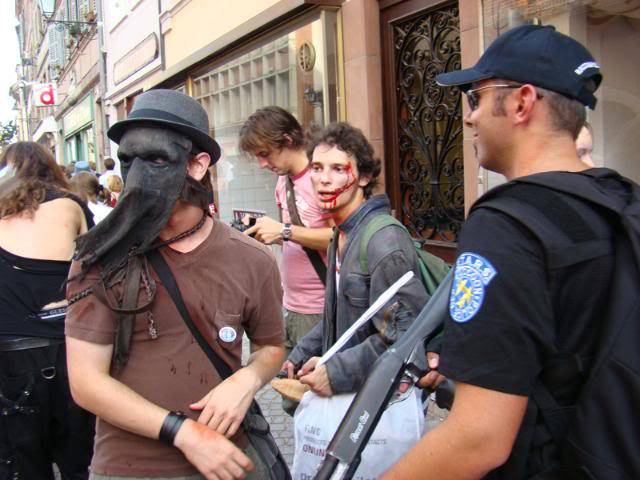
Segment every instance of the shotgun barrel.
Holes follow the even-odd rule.
[[[326,456],[321,467],[316,475],[314,480],[328,480],[351,479],[360,463],[361,454],[403,377],[408,377],[414,382],[428,371],[425,359],[424,344],[437,335],[441,330],[448,312],[449,295],[451,288],[453,275],[450,271],[429,301],[418,315],[409,329],[382,355],[377,359],[370,374],[353,401],[328,447]]]

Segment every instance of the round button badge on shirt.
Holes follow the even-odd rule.
[[[234,342],[237,336],[236,330],[231,327],[227,326],[226,326],[222,328],[221,328],[218,334],[219,338],[223,341],[229,343]]]

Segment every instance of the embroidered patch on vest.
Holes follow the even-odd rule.
[[[451,318],[455,321],[461,323],[468,321],[475,316],[480,309],[484,300],[485,288],[497,274],[497,272],[490,262],[483,257],[474,253],[468,252],[464,252],[457,258],[453,286],[451,292],[449,306]]]

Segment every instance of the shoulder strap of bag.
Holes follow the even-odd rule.
[[[185,305],[174,276],[166,261],[159,251],[155,249],[146,254],[163,284],[173,301],[188,328],[200,347],[207,356],[223,380],[229,377],[234,373],[225,361],[220,358],[206,340],[193,322]]]
[[[449,266],[440,258],[422,249],[419,242],[412,238],[416,252],[418,268],[420,272],[422,282],[428,294],[432,295],[443,280],[449,270]],[[362,272],[368,272],[367,249],[369,243],[374,234],[383,228],[390,225],[395,225],[401,228],[409,234],[409,232],[405,225],[392,216],[387,214],[382,214],[373,218],[366,226],[360,242],[359,263]]]
[[[544,248],[548,269],[561,268],[613,253],[613,244],[609,239],[598,239],[589,224],[567,201],[564,193],[558,192],[540,185],[522,185],[521,187],[502,190],[500,195],[490,197],[475,205],[473,209],[482,208],[496,210],[509,216],[528,229]],[[541,196],[541,189],[545,190]]]
[[[521,183],[527,183],[541,186],[576,197],[606,209],[613,214],[614,218],[618,221],[629,241],[637,266],[640,267],[640,224],[638,218],[640,218],[640,188],[637,184],[615,173],[615,178],[627,187],[634,201],[628,204],[624,199],[606,195],[598,189],[586,188],[595,179],[602,178],[615,172],[605,169],[600,169],[594,173],[584,172],[576,177],[575,181],[570,182],[566,180],[577,176],[565,172],[564,177],[548,175],[534,175],[516,180]]]
[[[396,225],[406,230],[406,228],[396,219],[393,216],[385,214],[375,216],[371,221],[368,222],[362,235],[360,243],[359,260],[360,267],[362,272],[368,272],[367,248],[370,241],[374,234],[383,228],[390,225]]]
[[[304,226],[299,215],[297,208],[293,183],[292,179],[287,174],[286,181],[286,196],[287,206],[292,223],[298,226]],[[303,249],[307,255],[322,284],[326,286],[326,282],[327,268],[320,254],[317,250],[312,249],[302,246]]]

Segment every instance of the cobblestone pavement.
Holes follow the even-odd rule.
[[[259,391],[256,397],[271,428],[271,431],[280,449],[290,467],[293,461],[294,447],[294,441],[293,418],[288,415],[283,411],[282,407],[281,396],[269,385],[267,385]]]
[[[267,383],[258,393],[256,397],[265,417],[270,425],[272,434],[288,464],[291,466],[293,461],[294,447],[293,418],[286,414],[282,408],[282,397]],[[243,365],[249,356],[249,341],[245,334],[243,341]]]

